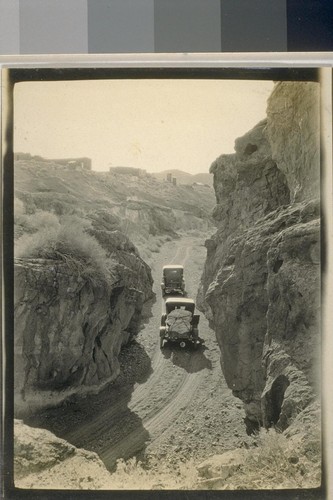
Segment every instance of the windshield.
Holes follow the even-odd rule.
[[[171,314],[169,313],[174,310],[185,312],[189,312],[193,315],[195,307],[194,303],[189,303],[181,305],[177,304],[176,304],[173,302],[168,302],[170,303],[166,303],[166,310],[167,314]]]
[[[183,269],[177,268],[179,269],[164,269],[164,275],[166,278],[174,280],[175,279],[181,279],[183,275]]]

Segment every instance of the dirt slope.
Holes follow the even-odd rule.
[[[214,189],[206,185],[176,185],[156,178],[149,174],[138,176],[126,174],[71,170],[51,162],[38,162],[32,158],[28,160],[16,160],[15,165],[15,196],[24,203],[27,213],[34,213],[38,210],[52,211],[57,215],[75,214],[102,223],[104,218],[112,219],[112,223],[123,231],[135,244],[140,243],[140,235],[147,239],[151,236],[167,234],[175,234],[182,228],[206,230],[212,224],[210,218],[215,201]]]

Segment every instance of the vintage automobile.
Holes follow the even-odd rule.
[[[163,267],[162,274],[163,272],[161,287],[163,296],[167,294],[175,293],[179,293],[183,295],[185,294],[184,269],[182,265],[167,265]]]
[[[165,314],[163,314],[161,318],[160,335],[160,348],[164,348],[164,341],[180,344],[180,347],[184,347],[188,344],[192,344],[196,349],[201,343],[199,337],[198,326],[200,315],[194,314],[195,310],[195,304],[193,300],[188,298],[173,297],[175,298],[168,298],[165,302]]]

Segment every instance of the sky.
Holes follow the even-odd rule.
[[[235,139],[246,133],[265,117],[267,100],[274,86],[272,81],[234,80],[171,80],[142,80],[104,80],[45,82],[22,82],[15,85],[14,96],[14,151],[51,158],[88,157],[92,159],[92,170],[107,171],[114,166],[125,166],[138,167],[151,172],[178,169],[191,173],[208,172],[211,163],[221,154],[233,153]]]

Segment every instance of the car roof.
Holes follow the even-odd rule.
[[[181,269],[185,268],[181,265],[167,265],[163,266],[163,269]]]
[[[186,298],[177,297],[173,298],[169,298],[165,300],[166,304],[172,303],[179,304],[195,304],[194,300],[189,298]]]

